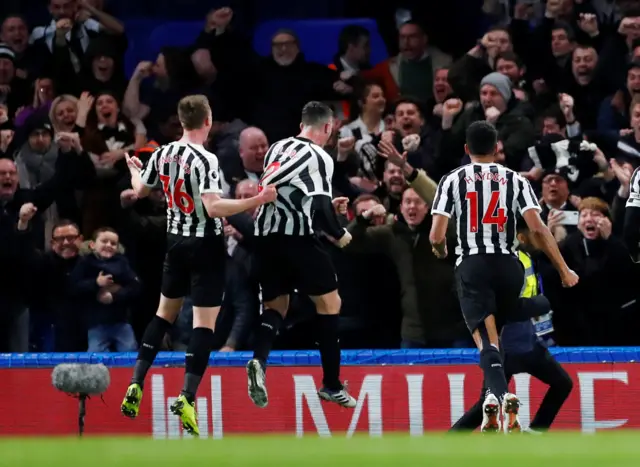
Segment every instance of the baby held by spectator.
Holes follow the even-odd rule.
[[[137,345],[132,327],[128,322],[128,314],[130,305],[138,296],[140,289],[140,283],[128,260],[119,250],[119,237],[116,231],[110,228],[104,227],[96,231],[89,245],[91,251],[79,260],[71,275],[72,288],[79,300],[83,301],[88,330],[89,352],[107,352],[112,350],[119,352],[133,351],[137,349]]]

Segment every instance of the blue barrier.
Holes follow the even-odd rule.
[[[478,352],[474,349],[432,349],[418,350],[356,350],[342,352],[342,364],[347,365],[454,365],[478,363]],[[134,364],[137,354],[129,351],[129,353],[48,353],[0,354],[0,368],[49,368],[61,363],[102,363],[111,367],[128,367]],[[579,348],[554,348],[550,350],[560,363],[634,363],[640,360],[640,347],[581,347]],[[283,366],[298,366],[321,365],[318,351],[280,351],[271,353],[269,364]],[[251,352],[231,352],[227,353],[212,353],[209,365],[219,367],[235,367],[244,366],[251,357]],[[184,362],[184,352],[161,352],[156,360],[156,366],[182,366]]]

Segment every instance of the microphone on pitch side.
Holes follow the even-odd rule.
[[[52,384],[57,389],[79,399],[79,435],[82,436],[84,429],[84,418],[86,414],[86,399],[95,395],[100,395],[106,391],[110,384],[110,376],[108,368],[103,364],[58,364],[54,369],[52,373]]]

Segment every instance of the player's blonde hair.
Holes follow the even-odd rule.
[[[205,124],[207,120],[211,115],[211,110],[207,96],[201,95],[190,95],[181,99],[178,104],[178,117],[182,126],[185,130],[190,131],[201,129]]]

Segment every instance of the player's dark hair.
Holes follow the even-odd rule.
[[[522,215],[518,214],[516,217],[516,229],[517,233],[521,233],[526,234],[529,232],[529,228],[526,222],[522,216]]]
[[[341,31],[338,40],[338,53],[340,56],[344,55],[347,51],[349,45],[356,45],[359,43],[360,39],[364,37],[368,38],[370,36],[370,32],[365,28],[361,26],[357,25],[346,25]]]
[[[476,121],[469,126],[466,132],[466,142],[470,155],[480,157],[493,155],[495,152],[498,139],[498,133],[496,129],[492,124],[485,121]]]
[[[70,226],[74,228],[80,233],[80,229],[77,223],[74,222],[68,219],[61,219],[54,223],[52,230],[52,233],[56,231],[57,229],[66,227]]]
[[[326,124],[333,118],[333,112],[329,106],[323,103],[316,101],[312,101],[303,106],[301,121],[304,126],[318,127]]]
[[[102,227],[95,230],[92,236],[93,241],[96,241],[101,234],[104,233],[112,233],[118,236],[120,236],[119,235],[116,230],[110,227]]]
[[[181,99],[178,104],[178,117],[184,129],[190,131],[201,129],[205,124],[206,120],[210,117],[211,112],[211,108],[207,97],[203,95],[190,95]]]

